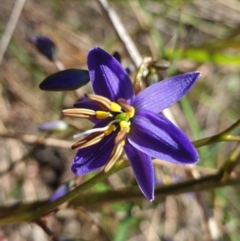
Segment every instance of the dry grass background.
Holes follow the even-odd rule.
[[[61,109],[71,107],[77,97],[72,93],[60,93],[42,92],[37,85],[47,76],[58,71],[55,65],[37,52],[28,39],[34,35],[46,35],[52,38],[57,46],[58,56],[66,68],[86,68],[86,58],[89,48],[98,45],[110,52],[119,51],[123,59],[123,65],[133,65],[123,45],[119,40],[111,24],[102,12],[97,1],[26,0],[0,67],[0,204],[5,205],[20,201],[24,202],[47,199],[60,183],[74,177],[69,168],[74,154],[69,148],[69,144],[43,146],[34,144],[38,136],[45,136],[72,141],[72,131],[61,133],[40,133],[37,128],[40,123],[59,119]],[[240,44],[239,28],[240,24],[240,2],[236,0],[196,0],[142,1],[110,1],[142,56],[152,56],[156,59],[166,59],[172,63],[167,74],[174,74],[196,70],[201,71],[202,77],[188,95],[188,100],[175,105],[171,109],[173,116],[177,123],[188,135],[192,140],[213,135],[225,129],[240,117],[240,58],[239,54]],[[82,207],[77,210],[62,210],[47,219],[49,228],[61,240],[137,240],[164,241],[227,240],[239,240],[240,191],[239,187],[230,187],[196,194],[192,193],[164,198],[150,204],[147,200],[133,202],[125,202],[87,207]],[[0,229],[0,241],[51,240],[38,225],[30,223],[3,225]],[[215,169],[222,164],[235,144],[223,143],[200,149],[201,159],[199,166]],[[116,189],[135,182],[130,168],[112,176],[91,190],[98,191],[109,189]],[[169,183],[184,179],[185,175],[181,167],[157,165],[158,182]],[[15,1],[11,0],[0,0],[0,32],[3,38]],[[86,128],[87,122],[68,120],[81,129]],[[88,85],[78,91],[79,97],[92,89]],[[26,133],[32,136],[19,136]],[[209,169],[202,169],[205,174]]]

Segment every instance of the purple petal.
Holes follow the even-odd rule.
[[[175,76],[159,82],[150,86],[143,91],[138,94],[134,100],[133,105],[138,109],[146,109],[158,113],[166,108],[170,107],[173,104],[183,97],[193,85],[200,75],[200,72],[191,72]]]
[[[83,98],[77,101],[74,105],[74,107],[78,108],[82,108],[94,110],[96,111],[101,109],[99,105],[90,100],[85,97],[83,97]]]
[[[138,150],[128,143],[127,142],[125,146],[124,147],[126,153],[128,157],[134,172],[137,181],[139,186],[145,197],[152,201],[154,200],[154,188],[155,184],[154,179],[154,170],[152,162],[150,156],[147,155]]]
[[[113,132],[113,133],[107,136],[101,141],[95,145],[78,150],[72,164],[72,170],[75,175],[82,175],[88,173],[97,169],[101,167],[106,164],[106,163],[109,159],[112,151],[115,145],[114,140],[117,134],[117,132]],[[105,119],[100,121],[96,124],[94,128],[106,126],[109,121]]]
[[[49,76],[45,79],[42,82],[39,86],[41,90],[48,91],[66,91],[75,90],[83,86],[89,82],[89,74],[87,70],[73,69],[68,69],[56,73]]]
[[[69,189],[69,184],[67,183],[62,184],[58,189],[57,187],[57,189],[51,196],[49,199],[50,202],[53,202],[58,199],[62,197],[67,193]]]
[[[132,84],[126,72],[119,62],[113,57],[99,47],[94,47],[96,48],[91,49],[88,56],[88,65],[90,77],[95,94],[101,95],[113,101],[117,101],[117,99],[122,98],[126,99],[131,105],[133,97],[134,96],[134,92]]]
[[[78,151],[74,159],[72,166],[72,172],[76,175],[82,175],[93,171],[105,165],[109,159],[112,151],[114,147],[114,139],[117,135],[111,134],[98,143],[92,146],[88,147],[78,150]]]
[[[134,147],[150,156],[163,160],[179,164],[193,164],[197,162],[198,158],[198,154],[191,142],[189,140],[182,131],[175,126],[167,119],[163,116],[150,111],[142,110],[143,111],[138,111],[132,121],[131,128],[128,139],[129,141]]]

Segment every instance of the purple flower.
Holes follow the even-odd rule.
[[[88,65],[91,83],[95,94],[88,95],[74,105],[76,108],[64,110],[63,114],[67,116],[85,118],[89,119],[95,124],[94,128],[83,133],[76,135],[77,138],[82,137],[78,142],[73,145],[73,149],[79,149],[73,161],[72,170],[76,175],[82,175],[92,171],[105,165],[105,170],[111,167],[124,150],[131,164],[139,186],[144,195],[150,200],[154,200],[154,170],[151,157],[157,158],[177,164],[193,164],[197,162],[198,158],[198,154],[189,140],[184,133],[163,116],[158,113],[178,101],[192,86],[198,78],[200,74],[199,72],[191,72],[173,77],[154,84],[144,90],[135,97],[133,86],[126,72],[117,60],[100,48],[96,47],[91,49],[88,55]]]

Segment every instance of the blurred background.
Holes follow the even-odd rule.
[[[64,118],[71,126],[63,131],[39,132],[38,127],[41,123],[61,119],[61,110],[72,106],[75,101],[91,91],[90,83],[74,92],[45,92],[39,89],[39,84],[48,76],[64,68],[74,68],[87,69],[86,60],[88,49],[98,45],[110,53],[117,51],[121,56],[123,66],[132,69],[131,77],[134,77],[134,64],[106,14],[100,5],[100,1],[44,0],[0,0],[0,34],[1,38],[0,59],[0,206],[19,202],[28,202],[46,200],[60,184],[75,178],[69,169],[75,152],[70,149],[69,143],[73,141],[72,135],[91,126],[89,122],[76,119]],[[169,76],[195,70],[201,71],[201,77],[195,86],[181,101],[170,108],[173,118],[178,126],[193,140],[217,134],[238,120],[240,115],[240,0],[234,0],[170,0],[148,1],[137,0],[133,1],[108,1],[114,10],[142,56],[150,56],[162,63],[169,62],[169,68],[158,73],[160,80]],[[71,240],[158,241],[239,240],[240,230],[240,190],[238,185],[195,193],[189,193],[158,199],[152,203],[145,199],[129,202],[105,203],[72,209],[64,209],[46,219],[48,227],[59,240]],[[227,158],[235,143],[220,143],[198,149],[201,157],[195,170],[201,175],[213,173]],[[38,225],[30,223],[4,225],[0,227],[0,241],[51,240]],[[93,187],[90,191],[97,192],[108,190],[116,190],[122,187],[136,184],[131,168],[126,168]],[[169,165],[163,162],[156,162],[156,183],[161,185],[182,181],[187,178],[184,167]],[[53,40],[56,45],[57,62],[51,61],[39,52],[31,41],[32,36],[46,35]],[[46,145],[39,144],[39,137],[54,138]],[[94,174],[78,178],[79,183]]]

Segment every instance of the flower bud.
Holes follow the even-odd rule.
[[[44,131],[63,131],[67,129],[68,128],[68,124],[63,121],[59,120],[56,121],[46,122],[39,125],[38,128],[39,130]]]
[[[55,43],[48,37],[46,36],[34,36],[32,37],[31,38],[31,42],[35,45],[39,52],[49,59],[51,61],[53,61],[55,57],[56,47]]]
[[[42,82],[39,86],[41,90],[48,91],[66,91],[75,90],[83,86],[89,82],[89,73],[87,70],[73,69],[68,69],[56,73],[49,76],[45,79]]]

